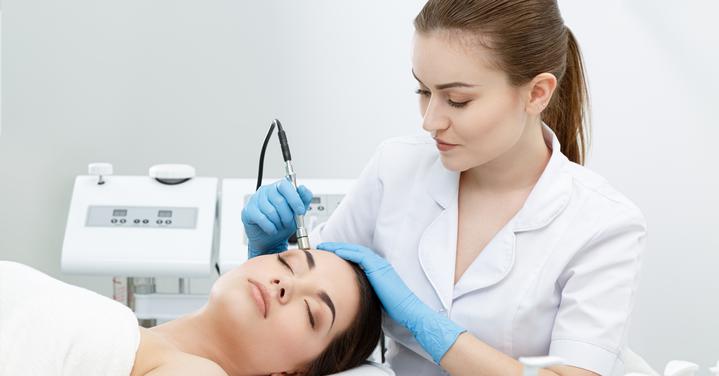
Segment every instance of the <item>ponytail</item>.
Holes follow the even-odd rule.
[[[586,159],[586,152],[588,144],[589,112],[588,92],[581,52],[572,32],[565,26],[567,37],[566,69],[563,75],[559,79],[558,86],[547,108],[542,114],[542,119],[555,133],[561,145],[561,151],[569,160],[583,165]]]

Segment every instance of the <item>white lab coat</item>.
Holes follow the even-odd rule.
[[[597,174],[567,159],[560,151],[559,141],[549,127],[543,124],[544,141],[553,149],[547,166],[521,209],[491,240],[458,281],[454,285],[458,212],[457,205],[459,174],[443,167],[432,138],[426,137],[392,138],[381,145],[353,188],[327,222],[314,230],[310,238],[313,245],[323,241],[351,242],[367,246],[387,259],[410,289],[428,306],[447,316],[492,347],[512,357],[550,355],[562,357],[571,365],[591,370],[601,375],[624,374],[620,354],[625,346],[630,313],[633,307],[646,231],[645,219],[639,209]],[[389,362],[398,375],[427,376],[444,374],[404,328],[385,316],[384,331],[390,338]]]

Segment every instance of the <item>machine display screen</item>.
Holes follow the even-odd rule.
[[[320,203],[321,200],[320,197],[312,197],[311,202],[312,203]]]
[[[172,217],[172,211],[170,210],[159,210],[157,216],[161,218],[167,218]]]
[[[127,214],[127,210],[125,209],[114,209],[112,215],[115,217],[125,217]]]

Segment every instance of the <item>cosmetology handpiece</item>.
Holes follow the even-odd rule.
[[[278,131],[278,135],[285,165],[285,178],[292,182],[293,186],[297,189],[296,176],[291,159],[291,155],[285,132],[279,120],[275,119],[272,123],[263,144],[260,157],[260,162],[256,189],[260,189],[263,172],[264,158],[266,147],[273,131],[276,125]],[[296,235],[298,247],[304,250],[310,249],[308,234],[304,222],[304,215],[296,215],[295,218],[297,228]]]

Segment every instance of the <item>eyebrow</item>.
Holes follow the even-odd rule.
[[[329,307],[332,313],[332,322],[330,328],[331,329],[334,323],[335,319],[335,307],[331,299],[325,291],[321,291],[317,294],[323,302]]]
[[[323,289],[318,293],[318,297],[328,306],[332,313],[332,322],[330,328],[331,329],[335,321],[336,316],[336,312],[334,304],[332,300],[327,293]],[[312,254],[306,250],[302,250],[305,254],[307,263],[310,270],[315,268],[315,262],[314,258]]]
[[[479,85],[474,85],[466,83],[460,82],[450,82],[452,83],[448,83],[437,85],[434,87],[438,90],[442,90],[455,87],[470,87],[468,88],[474,87]],[[412,69],[412,74],[417,81],[423,85],[427,86],[418,78],[413,70]]]
[[[308,266],[310,270],[315,268],[315,262],[314,258],[311,253],[306,250],[301,250],[305,253],[307,261]]]

